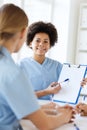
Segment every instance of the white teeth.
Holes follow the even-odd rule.
[[[38,47],[38,50],[45,50],[43,49],[39,49]]]

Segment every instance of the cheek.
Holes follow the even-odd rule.
[[[50,43],[47,47],[48,50],[51,48]]]
[[[31,45],[33,51],[37,49],[37,46],[34,44]]]
[[[32,48],[36,48],[36,45],[32,44],[31,46]]]

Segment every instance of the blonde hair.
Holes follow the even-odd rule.
[[[0,44],[2,40],[7,40],[11,38],[14,34],[20,31],[28,26],[28,18],[24,11],[19,7],[13,4],[5,4],[1,7],[0,8]]]

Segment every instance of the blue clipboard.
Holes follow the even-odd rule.
[[[53,100],[56,102],[67,103],[72,104],[74,105],[78,103],[78,101],[80,94],[82,88],[80,84],[81,84],[82,79],[85,77],[87,70],[87,66],[85,65],[78,65],[80,66],[75,65],[71,65],[67,63],[65,63],[64,65],[63,63],[63,67],[62,69],[59,77],[58,82],[64,81],[65,79],[69,78],[69,82],[67,83],[65,82],[61,84],[62,89],[56,94],[54,95]]]

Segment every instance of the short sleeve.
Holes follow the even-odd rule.
[[[59,62],[58,63],[57,68],[57,73],[58,77],[57,75],[58,79],[59,79],[60,74],[63,66],[64,65]]]

